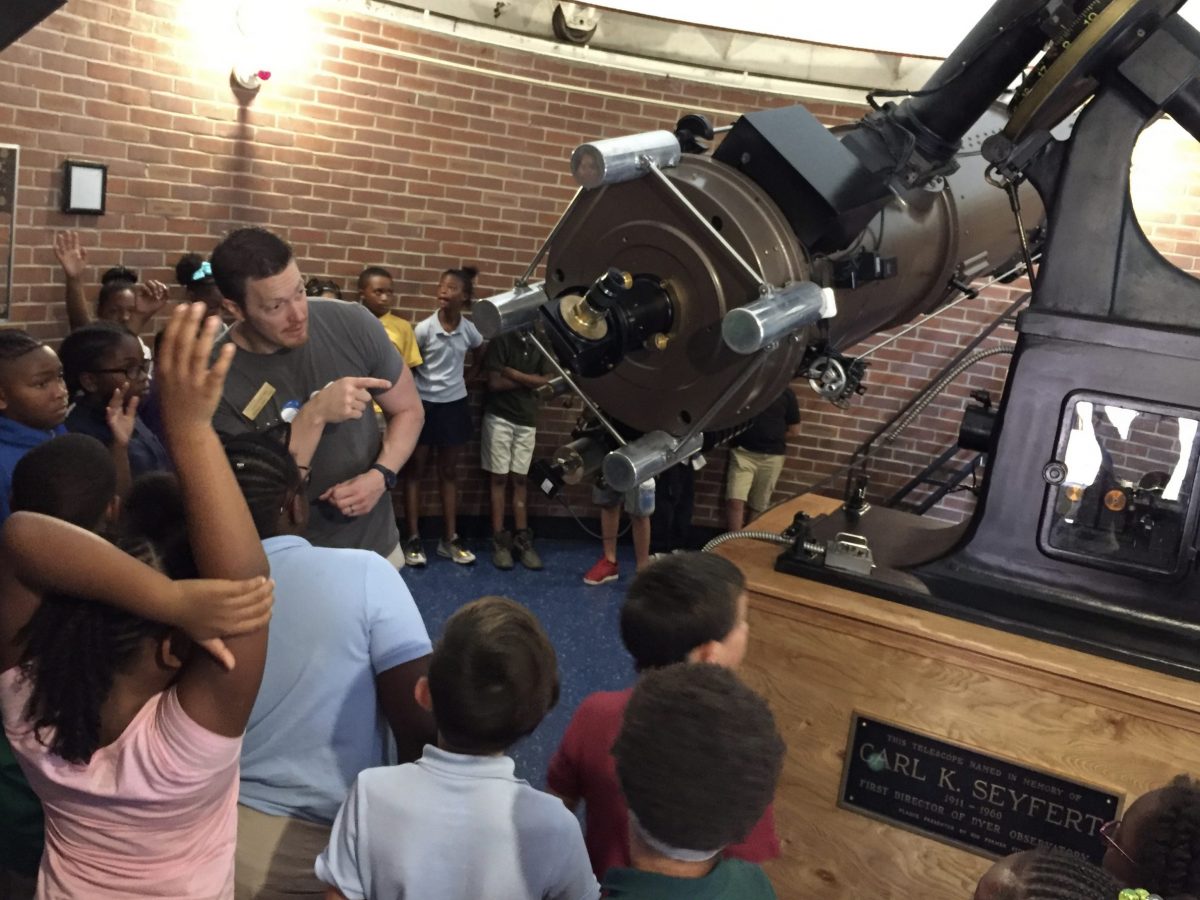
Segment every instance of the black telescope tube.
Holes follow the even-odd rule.
[[[957,151],[962,137],[1043,48],[1048,38],[1040,26],[1042,12],[1051,0],[997,0],[939,68],[918,93],[935,91],[927,96],[917,96],[904,101],[896,111],[897,118],[910,127],[923,154],[929,159],[948,160]]]

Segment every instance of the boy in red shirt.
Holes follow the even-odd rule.
[[[744,577],[734,564],[721,557],[700,553],[683,553],[656,560],[636,573],[621,612],[621,635],[638,672],[682,662],[706,662],[736,670],[744,657],[748,638],[747,605]],[[593,693],[579,705],[549,766],[546,786],[573,810],[582,799],[586,804],[585,840],[594,873],[601,879],[609,868],[630,866],[628,811],[618,783],[615,761],[611,752],[623,722],[625,708],[633,688],[621,691]],[[773,810],[769,807],[743,843],[727,847],[724,855],[758,863],[777,857],[780,850],[774,827]]]

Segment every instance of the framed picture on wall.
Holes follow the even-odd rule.
[[[64,161],[62,202],[62,212],[69,214],[101,215],[105,213],[107,166],[103,164],[69,160]]]

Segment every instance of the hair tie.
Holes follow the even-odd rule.
[[[192,275],[190,280],[194,282],[203,280],[212,276],[211,262],[204,260]]]
[[[1162,896],[1150,892],[1144,888],[1125,888],[1120,891],[1118,895],[1118,900],[1163,900]]]

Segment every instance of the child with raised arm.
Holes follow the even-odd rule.
[[[271,601],[266,561],[251,518],[210,422],[233,351],[224,351],[210,370],[207,362],[217,321],[213,318],[197,336],[203,306],[176,309],[164,338],[161,368],[168,442],[178,468],[195,566],[208,580],[176,581],[83,529],[33,512],[14,513],[0,535],[0,707],[4,728],[22,768],[45,807],[47,841],[39,872],[38,897],[116,897],[232,898],[238,759],[242,734],[261,679]],[[152,562],[160,553],[143,536],[134,549]]]

